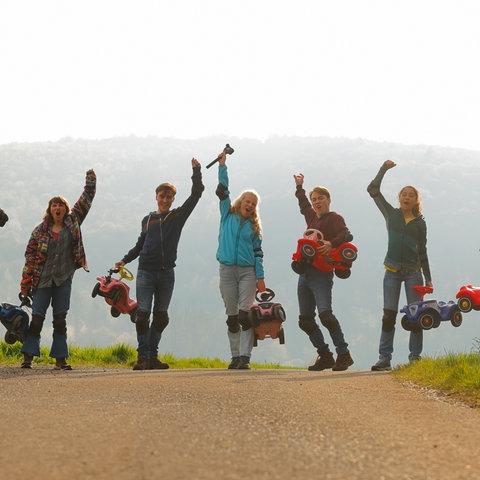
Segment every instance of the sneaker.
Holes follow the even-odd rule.
[[[378,360],[376,364],[371,367],[371,371],[389,371],[392,369],[391,366],[390,360]]]
[[[250,364],[250,357],[246,356],[241,356],[240,358],[240,362],[238,368],[239,369],[251,369]]]
[[[232,357],[231,363],[228,365],[228,369],[238,369],[240,365],[241,360],[240,356],[236,357]]]
[[[353,365],[354,362],[349,352],[344,353],[338,354],[337,359],[334,366],[332,368],[333,371],[342,371],[347,370],[349,366]]]
[[[169,369],[169,365],[166,363],[162,362],[157,358],[152,358],[148,360],[148,364],[146,369],[151,370],[152,370],[161,369],[159,370]]]
[[[335,361],[333,357],[333,354],[329,351],[327,352],[318,356],[314,364],[308,367],[309,372],[310,371],[321,371],[326,369],[330,369],[335,365]]]
[[[24,359],[21,365],[21,368],[26,369],[31,369],[32,367],[33,356],[30,355],[24,352]]]
[[[137,362],[136,363],[133,367],[133,370],[146,370],[149,362],[147,358],[138,358]]]

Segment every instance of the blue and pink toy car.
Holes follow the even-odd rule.
[[[408,331],[413,331],[428,330],[438,327],[442,321],[449,321],[455,327],[459,327],[462,323],[462,314],[456,302],[452,301],[444,302],[431,299],[427,300],[423,300],[424,295],[428,293],[433,293],[433,288],[428,286],[416,286],[411,287],[421,295],[422,300],[408,304],[399,311],[404,314],[401,320],[401,324],[404,329]]]
[[[338,247],[332,249],[328,256],[322,255],[318,252],[318,247],[322,245],[324,240],[323,235],[319,230],[313,229],[307,229],[304,233],[304,237],[298,240],[296,252],[292,256],[292,262],[291,266],[295,273],[300,274],[304,274],[310,266],[326,272],[333,271],[336,276],[340,278],[345,279],[349,277],[351,273],[352,262],[356,260],[358,250],[356,246],[349,242],[354,239],[349,231],[346,236],[345,242]]]

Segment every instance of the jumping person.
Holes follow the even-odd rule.
[[[73,275],[76,269],[83,267],[86,271],[86,259],[80,226],[90,210],[96,190],[96,175],[92,169],[86,172],[86,180],[83,192],[71,211],[67,200],[61,196],[56,196],[50,199],[42,223],[33,230],[25,252],[25,265],[23,269],[20,296],[25,297],[32,297],[32,315],[26,338],[21,351],[25,354],[21,368],[31,368],[33,356],[40,356],[40,336],[48,307],[52,304],[53,324],[53,340],[49,356],[56,359],[55,369],[72,370],[66,360],[69,356],[67,341],[66,317],[69,310]]]
[[[257,193],[252,190],[246,190],[232,203],[230,199],[229,184],[226,162],[226,155],[223,151],[219,156],[218,178],[219,182],[216,193],[220,200],[220,223],[216,258],[219,262],[220,291],[226,309],[227,321],[227,332],[229,340],[231,353],[231,362],[227,369],[250,369],[250,360],[254,339],[254,332],[249,319],[249,311],[254,302],[256,291],[262,292],[266,290],[264,278],[261,225],[258,209],[259,197]]]
[[[0,227],[2,227],[5,225],[9,218],[7,214],[5,213],[3,209],[0,208]]]
[[[311,371],[321,371],[327,369],[342,371],[348,369],[354,362],[351,356],[340,325],[332,310],[333,271],[325,272],[311,266],[305,273],[299,275],[297,291],[299,306],[299,326],[308,336],[312,344],[317,350],[318,355],[314,364],[307,368]],[[348,229],[342,216],[330,210],[331,197],[328,189],[324,187],[315,187],[309,194],[309,201],[303,188],[304,174],[294,175],[296,187],[295,195],[298,200],[300,212],[305,218],[307,228],[319,230],[323,234],[324,244],[318,248],[319,254],[328,255],[332,249],[337,247],[346,241]],[[315,319],[315,309],[317,309],[321,324],[328,330],[336,349],[337,359],[335,360]]]
[[[394,208],[384,197],[380,191],[381,183],[386,172],[397,165],[392,160],[386,160],[380,168],[376,176],[369,185],[367,190],[384,217],[386,221],[388,237],[388,247],[384,263],[385,270],[383,284],[383,308],[382,327],[379,348],[379,359],[376,364],[371,367],[371,371],[378,371],[391,370],[391,366],[395,329],[401,286],[403,282],[408,303],[420,301],[422,297],[411,288],[417,285],[423,285],[422,271],[427,286],[432,286],[430,270],[426,247],[427,239],[427,233],[426,224],[422,214],[420,194],[416,188],[411,186],[406,186],[401,189],[398,195],[399,208]],[[420,360],[423,346],[423,330],[410,331],[409,348],[409,362]]]
[[[145,216],[141,224],[141,232],[135,245],[115,266],[119,267],[139,258],[136,286],[137,305],[136,322],[138,360],[132,369],[137,370],[168,369],[169,365],[158,360],[158,347],[164,330],[169,322],[168,308],[172,297],[175,280],[174,268],[177,257],[177,250],[182,230],[188,218],[197,204],[204,189],[201,172],[201,164],[193,157],[191,164],[193,169],[191,194],[180,207],[171,209],[177,190],[175,186],[169,183],[162,183],[156,189],[157,210]],[[153,316],[151,324],[149,320],[153,305]]]

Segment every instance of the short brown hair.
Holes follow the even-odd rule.
[[[323,195],[327,197],[329,199],[331,198],[329,190],[325,187],[317,186],[318,187],[314,187],[310,192],[309,195],[310,199],[311,197],[314,192],[320,194],[318,195]]]
[[[173,184],[166,182],[167,183],[163,183],[158,186],[155,191],[157,195],[160,191],[165,190],[169,190],[173,192],[173,195],[176,195],[177,190],[176,188]]]
[[[53,203],[63,204],[66,208],[66,214],[70,213],[70,207],[68,201],[62,196],[58,195],[53,197],[49,200],[47,208],[45,213],[43,217],[43,220],[48,220],[49,222],[53,222],[53,218],[50,211],[51,207]]]

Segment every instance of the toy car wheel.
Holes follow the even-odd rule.
[[[17,341],[17,337],[13,332],[9,332],[7,331],[4,338],[6,343],[11,345],[15,343]]]
[[[439,318],[434,318],[434,321],[433,328],[437,328],[439,327],[441,323],[441,319]]]
[[[254,347],[258,346],[258,334],[256,333],[254,333],[254,337],[253,344]]]
[[[339,269],[338,268],[334,270],[334,274],[339,278],[341,279],[345,279],[349,278],[351,274],[351,270],[349,269],[345,270]]]
[[[355,261],[357,257],[357,253],[354,249],[347,247],[341,251],[341,255],[343,259],[349,262],[351,262]]]
[[[307,244],[303,244],[300,249],[301,255],[309,259],[313,259],[315,256],[316,252],[315,248],[311,245]]]
[[[280,345],[281,344],[285,344],[285,336],[283,328],[281,328],[278,333],[278,337]]]
[[[452,325],[455,327],[459,327],[462,323],[463,319],[462,314],[459,309],[456,309],[452,311],[450,320]]]
[[[121,299],[122,295],[122,293],[120,289],[116,289],[114,293],[113,292],[112,301],[113,304],[117,304]]]
[[[99,282],[97,282],[92,291],[92,294],[91,294],[94,299],[97,295],[98,295],[100,287],[101,286]]]
[[[135,324],[136,322],[136,314],[137,310],[136,308],[131,312],[130,313],[130,318],[131,322]]]
[[[275,305],[273,308],[273,314],[276,319],[282,322],[284,322],[286,319],[286,314],[284,308],[280,305]]]
[[[420,315],[418,320],[421,327],[425,330],[429,330],[433,327],[435,322],[434,315],[430,312],[425,312]]]
[[[257,327],[260,325],[260,313],[258,308],[254,307],[250,310],[249,315],[249,320],[251,325],[256,328]]]
[[[408,331],[411,331],[412,329],[410,324],[406,315],[404,315],[401,320],[401,324],[404,329]]]
[[[296,273],[300,275],[306,273],[308,265],[307,263],[303,262],[292,261],[291,266],[292,270]]]
[[[457,302],[457,304],[459,308],[461,311],[466,313],[472,310],[473,307],[472,302],[469,297],[461,297]]]
[[[112,305],[111,310],[111,315],[116,318],[116,317],[120,316],[121,312],[114,307]]]

